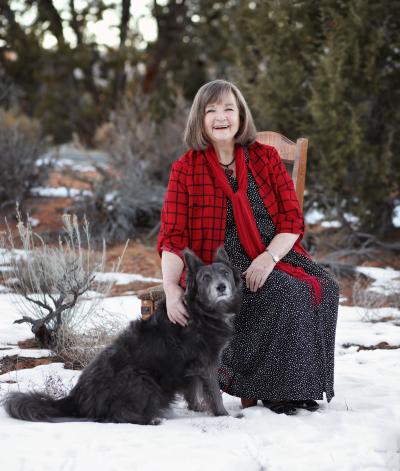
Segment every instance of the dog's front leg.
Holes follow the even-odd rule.
[[[225,408],[223,404],[222,397],[220,390],[215,367],[210,367],[203,378],[204,396],[207,402],[212,413],[216,416],[229,415]]]
[[[204,401],[203,396],[204,398],[203,389],[203,384],[199,376],[191,376],[189,380],[188,385],[184,392],[184,397],[187,402],[189,410],[200,412],[205,412],[207,409],[207,405]]]

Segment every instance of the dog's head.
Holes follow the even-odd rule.
[[[206,311],[226,312],[233,309],[238,305],[240,297],[241,279],[239,272],[231,265],[227,254],[222,246],[216,252],[212,265],[206,265],[189,249],[183,250],[186,265],[188,270],[186,282],[187,287],[186,292],[186,300],[196,300]]]

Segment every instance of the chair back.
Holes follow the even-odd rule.
[[[303,207],[306,168],[308,144],[308,139],[304,138],[299,138],[295,143],[280,133],[270,131],[257,132],[256,138],[258,142],[275,147],[279,154],[293,180],[296,192],[301,208]]]

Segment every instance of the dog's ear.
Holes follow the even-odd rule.
[[[223,263],[229,266],[231,266],[231,263],[229,259],[228,255],[223,246],[220,246],[217,250],[214,256],[214,263],[218,262]]]
[[[199,268],[204,265],[204,264],[200,258],[191,250],[188,248],[184,248],[183,252],[185,263],[190,273],[196,273]]]
[[[239,289],[242,287],[243,282],[241,272],[236,268],[232,267],[233,274],[235,282],[236,287]]]
[[[223,263],[229,266],[232,270],[235,282],[236,288],[240,288],[242,284],[242,279],[241,274],[239,270],[233,266],[228,256],[228,255],[223,246],[220,246],[217,250],[214,257],[214,263],[217,262]]]

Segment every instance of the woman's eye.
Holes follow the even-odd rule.
[[[206,113],[212,112],[215,110],[206,110]]]

